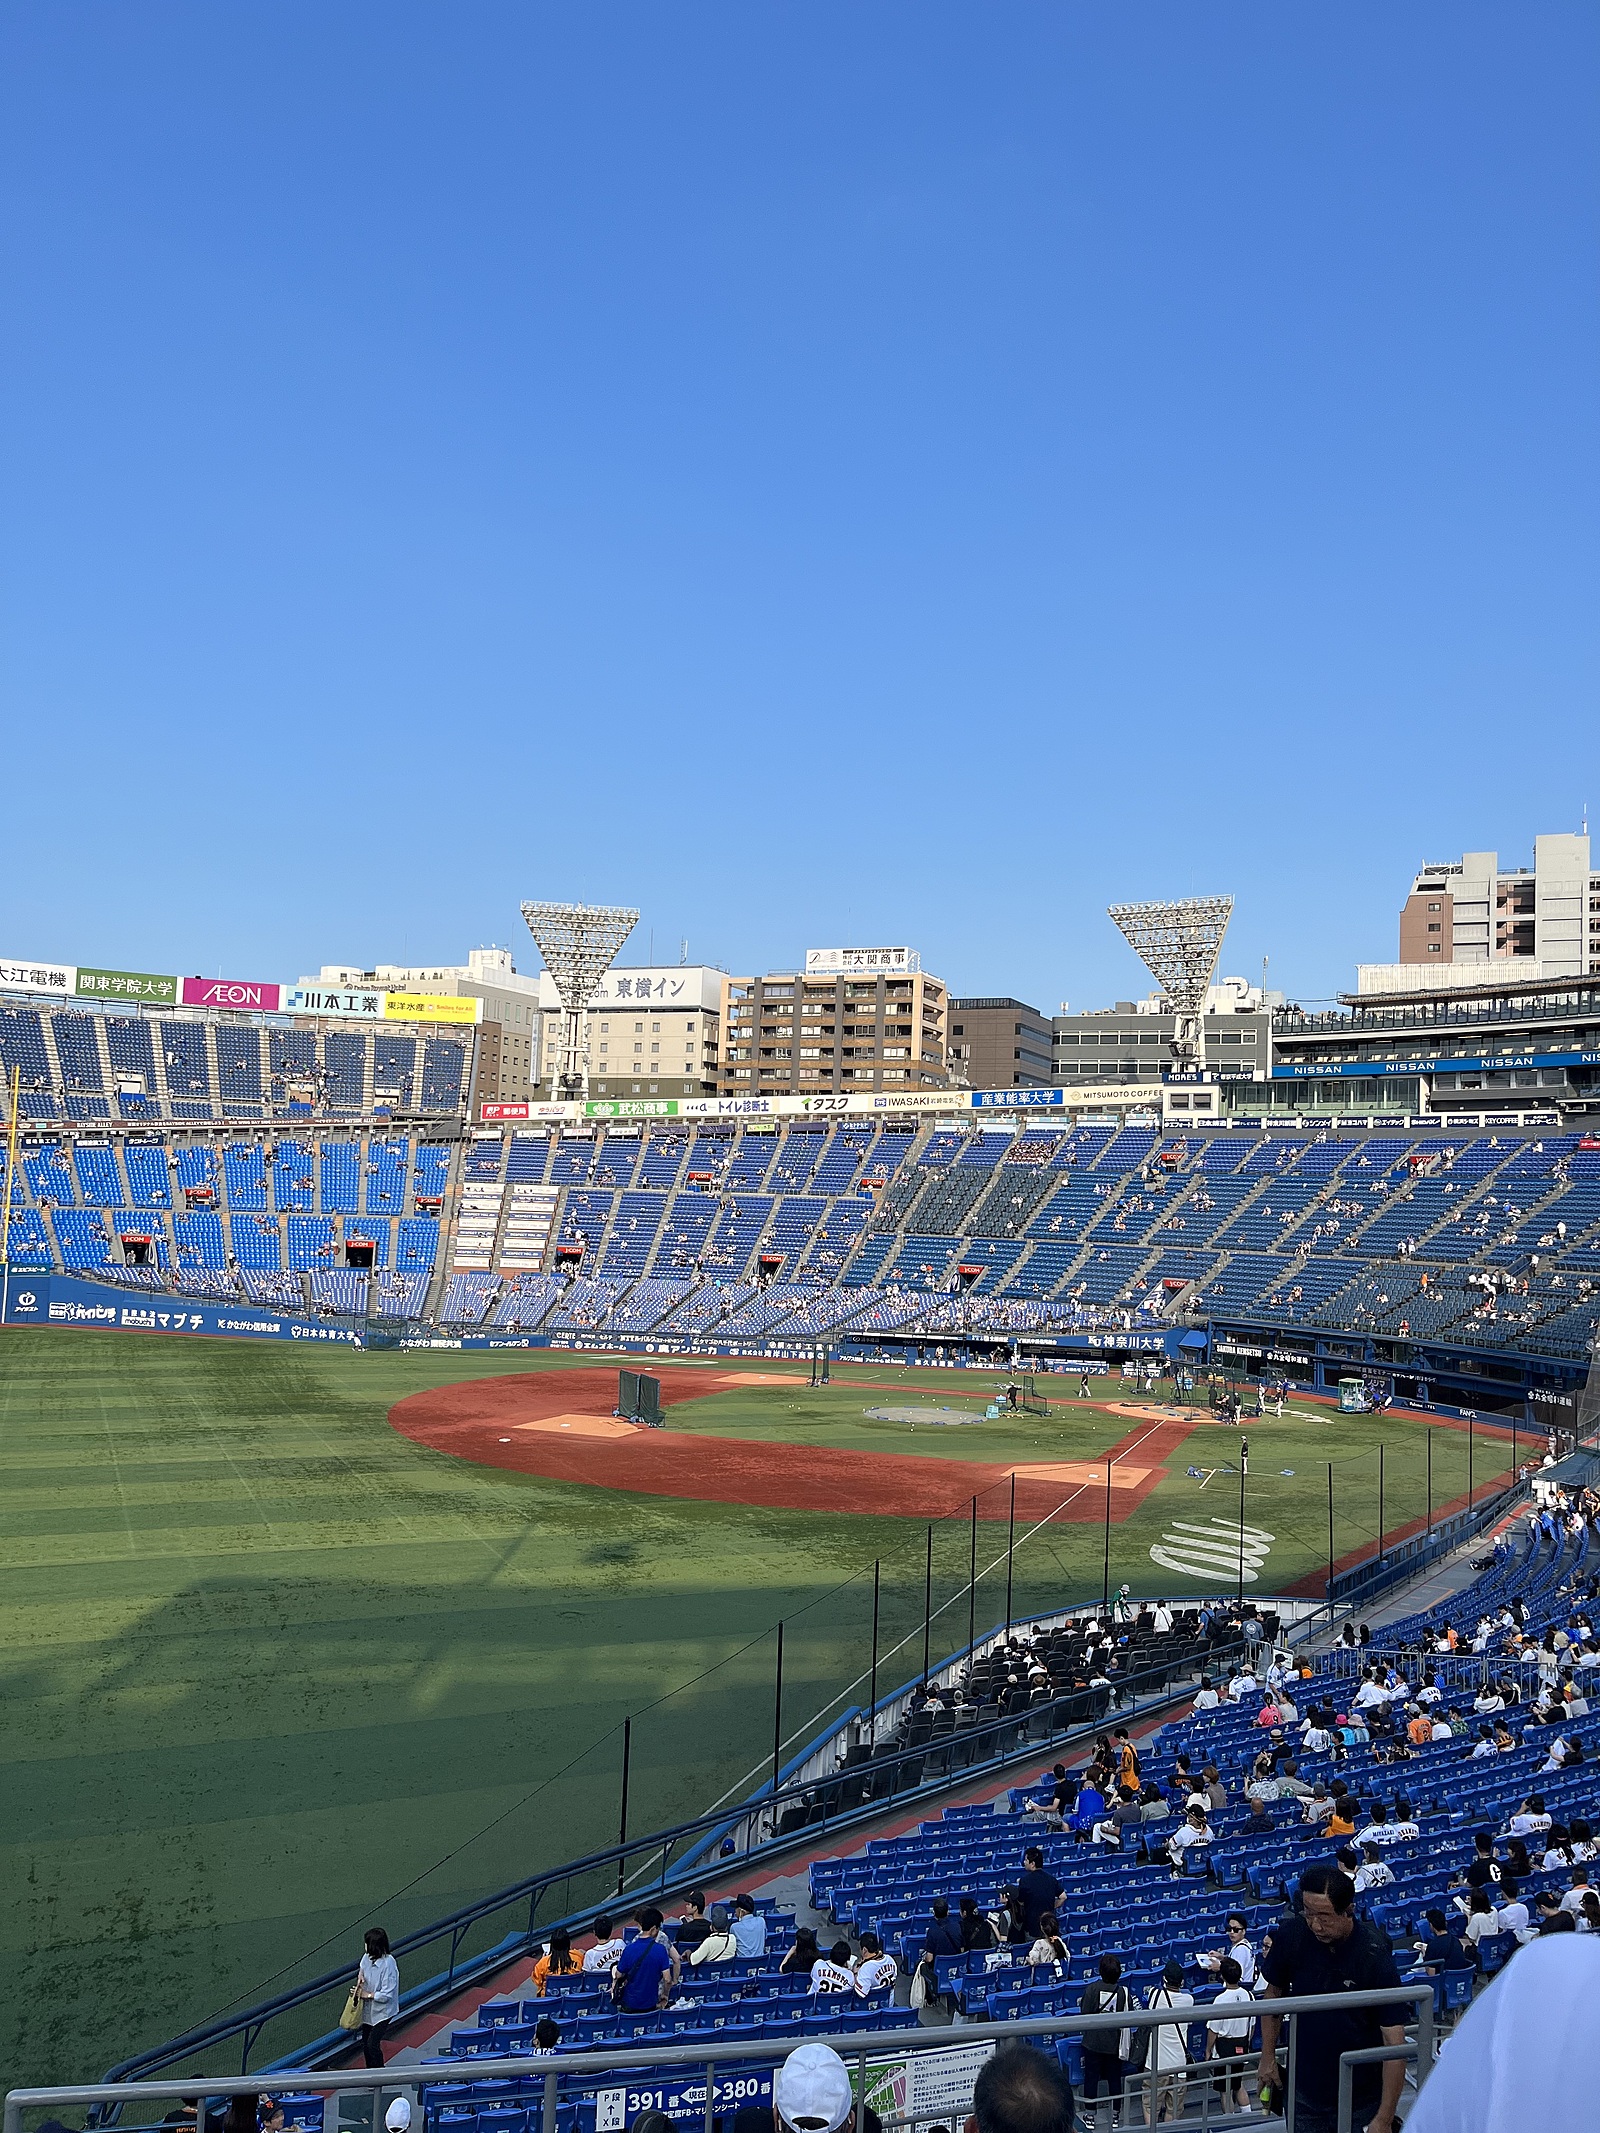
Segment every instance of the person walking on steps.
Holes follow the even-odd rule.
[[[355,1991],[361,2007],[359,2038],[365,2067],[376,2068],[384,2066],[383,2044],[399,2006],[399,1974],[386,1931],[379,1926],[368,1930],[364,1937],[364,1952],[359,1964]]]

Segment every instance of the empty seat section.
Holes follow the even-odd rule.
[[[432,1268],[437,1255],[439,1228],[438,1218],[431,1216],[408,1216],[398,1223],[396,1249],[396,1268],[403,1272],[425,1271]]]
[[[166,1146],[160,1143],[126,1142],[122,1148],[131,1201],[135,1207],[163,1208],[172,1204]]]
[[[51,1015],[51,1028],[64,1087],[69,1092],[103,1092],[104,1084],[97,1038],[97,1017],[84,1013],[65,1011]]]
[[[310,1150],[304,1144],[281,1138],[276,1145],[272,1167],[274,1205],[279,1212],[311,1212],[315,1205],[314,1172]]]
[[[109,1146],[92,1145],[79,1141],[72,1150],[80,1197],[86,1205],[104,1208],[116,1208],[124,1198],[114,1149]]]
[[[123,1080],[138,1080],[144,1094],[154,1097],[158,1092],[151,1024],[144,1019],[107,1016],[104,1022],[107,1050],[112,1070],[120,1085]]]
[[[373,1035],[372,1079],[372,1098],[374,1106],[410,1111],[414,1107],[417,1044],[414,1038],[380,1030]]]
[[[360,1153],[358,1144],[353,1142],[322,1143],[319,1150],[320,1182],[320,1208],[325,1213],[355,1214],[360,1208]]]
[[[259,1034],[253,1029],[219,1023],[214,1030],[218,1077],[224,1106],[247,1104],[259,1105],[263,1099]]]
[[[598,1270],[608,1275],[633,1279],[642,1274],[652,1252],[667,1203],[665,1193],[635,1191],[622,1194],[607,1237]]]
[[[633,1334],[652,1330],[689,1292],[692,1283],[683,1278],[666,1279],[653,1278],[638,1281],[612,1312],[608,1325],[609,1331]]]
[[[550,1135],[543,1131],[512,1134],[506,1161],[505,1174],[507,1182],[544,1182],[551,1148]]]
[[[68,1269],[91,1269],[109,1264],[111,1255],[104,1215],[100,1210],[80,1207],[56,1207],[50,1211],[57,1247],[63,1266]]]
[[[323,1104],[328,1111],[359,1111],[365,1103],[367,1050],[365,1035],[353,1032],[328,1031],[323,1036]]]
[[[234,1141],[222,1151],[222,1180],[228,1205],[246,1214],[267,1213],[267,1152],[258,1141]]]
[[[425,1043],[422,1082],[421,1107],[426,1110],[457,1110],[462,1102],[466,1050],[458,1040],[430,1038]]]
[[[206,1025],[199,1022],[163,1020],[157,1024],[157,1036],[162,1049],[165,1078],[175,1117],[210,1117],[215,1090],[212,1085]]]
[[[221,1215],[208,1209],[174,1214],[173,1221],[176,1262],[179,1268],[197,1268],[220,1272],[227,1266],[228,1253]]]
[[[704,1256],[704,1263],[725,1278],[740,1278],[750,1271],[749,1264],[773,1206],[772,1200],[765,1196],[742,1197],[729,1206],[712,1234]]]
[[[368,1144],[365,1171],[365,1209],[367,1213],[398,1216],[406,1206],[406,1181],[410,1152],[410,1142],[404,1138],[382,1138],[374,1135]]]

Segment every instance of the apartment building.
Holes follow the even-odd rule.
[[[1412,991],[1420,985],[1460,983],[1460,965],[1486,965],[1485,982],[1509,977],[1539,981],[1600,973],[1600,876],[1593,872],[1588,834],[1560,833],[1535,838],[1533,866],[1503,869],[1495,852],[1467,852],[1455,861],[1425,865],[1416,876],[1399,918],[1399,965],[1362,965],[1360,991]],[[1447,969],[1454,975],[1435,980],[1423,973]]]
[[[808,951],[804,969],[726,978],[723,989],[723,1046],[720,1086],[721,1094],[820,1094],[851,1091],[947,1087],[948,994],[943,982],[920,971],[920,959],[907,948],[881,950],[839,949]]]
[[[950,1002],[949,1059],[950,1073],[970,1088],[1049,1087],[1053,1078],[1052,1025],[1036,1008],[1008,996],[961,997]]]

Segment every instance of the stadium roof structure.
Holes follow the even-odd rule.
[[[1149,901],[1108,907],[1108,914],[1156,980],[1177,1016],[1172,1049],[1179,1066],[1200,1067],[1204,1062],[1203,1018],[1206,998],[1216,970],[1234,902],[1230,895],[1165,901]]]
[[[580,1019],[609,967],[639,920],[638,909],[524,900],[521,911],[556,989],[565,1017],[560,1084],[564,1097],[576,1100],[586,1093],[587,1073]]]

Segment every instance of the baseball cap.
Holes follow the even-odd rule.
[[[822,2043],[807,2043],[789,2054],[775,2075],[774,2100],[779,2119],[796,2133],[838,2133],[851,2113],[854,2100],[848,2072],[840,2055]]]
[[[407,2133],[411,2123],[411,2107],[409,2101],[402,2097],[393,2100],[387,2109],[385,2123],[391,2133]]]

